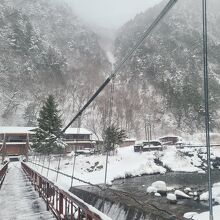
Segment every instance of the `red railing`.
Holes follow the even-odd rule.
[[[7,162],[0,170],[0,189],[1,189],[2,184],[6,175],[6,174],[8,167],[8,163],[10,162]]]
[[[45,201],[47,205],[47,210],[51,209],[54,214],[58,220],[95,220],[112,220],[108,217],[95,208],[85,202],[70,192],[62,189],[49,180],[48,179],[32,169],[26,164],[22,162],[22,167],[24,171],[32,182],[35,188],[39,193],[39,194]]]

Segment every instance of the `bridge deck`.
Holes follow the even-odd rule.
[[[28,180],[21,167],[20,162],[14,162],[10,163],[8,171],[1,190],[0,191],[0,219],[9,220],[46,220],[55,219],[52,213],[46,210],[46,206],[42,198],[39,198],[38,193],[34,189],[34,188]]]

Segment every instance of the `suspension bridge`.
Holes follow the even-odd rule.
[[[24,162],[14,162],[12,163],[6,163],[0,170],[1,187],[0,194],[0,213],[1,219],[16,219],[21,220],[25,219],[29,220],[34,219],[43,219],[47,220],[52,219],[79,220],[83,219],[90,220],[108,220],[112,219],[108,217],[95,208],[85,202],[67,190],[57,185],[31,168]]]
[[[79,220],[83,219],[90,220],[109,220],[111,219],[100,211],[88,204],[78,197],[50,180],[33,169],[26,162],[17,162],[13,163],[7,163],[0,168],[0,213],[1,219],[25,219],[29,220],[36,219],[54,219]],[[146,30],[134,46],[119,63],[95,93],[91,97],[88,101],[73,118],[61,132],[62,134],[76,121],[93,101],[117,74],[137,49],[145,40],[178,0],[170,0],[158,16]],[[206,0],[203,0],[203,30],[204,62],[204,78],[206,119],[206,139],[208,162],[209,167],[208,171],[209,181],[209,186],[211,188],[210,169],[210,151],[209,128],[208,90],[208,80],[207,57],[207,32],[206,9]],[[210,214],[210,220],[213,220],[212,205],[212,195],[211,190],[209,187]],[[108,155],[106,161],[108,160]]]

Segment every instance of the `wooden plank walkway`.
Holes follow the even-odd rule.
[[[39,198],[39,196],[24,173],[21,168],[20,162],[11,162],[9,165],[9,169],[1,189],[0,192],[0,219],[9,220],[49,220],[56,219],[50,211],[46,211],[46,207],[45,203],[42,198]]]

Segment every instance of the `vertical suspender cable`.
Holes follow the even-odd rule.
[[[41,171],[41,175],[42,174],[45,162],[46,158],[46,155],[44,155],[43,164]]]
[[[51,158],[49,155],[48,159],[48,163],[47,172],[47,178],[49,173],[50,168],[50,164]]]
[[[113,112],[113,108],[114,104],[113,106],[114,102],[114,78],[112,78],[112,81],[110,91],[110,100],[109,115],[109,126],[113,125],[112,124]]]
[[[56,181],[57,183],[59,171],[60,169],[61,155],[61,153],[59,158],[57,170]]]
[[[112,82],[110,91],[109,110],[109,125],[107,126],[111,127],[112,125],[113,110],[114,94],[114,78],[112,78]],[[109,152],[107,149],[106,155],[105,168],[104,185],[105,189],[108,187],[106,187],[107,183],[107,178],[108,166],[108,162]],[[103,193],[103,205],[102,210],[104,213],[105,205],[105,191]]]
[[[112,82],[110,90],[110,94],[109,107],[109,122],[108,126],[110,127],[112,126],[112,122],[113,108],[113,100],[114,86],[114,82],[112,78]],[[107,176],[108,162],[109,151],[107,149],[106,156],[106,161],[105,171],[104,184],[106,188],[107,179]]]
[[[75,148],[74,155],[74,160],[72,169],[71,182],[71,189],[73,185],[73,179],[75,170],[76,158],[76,150]]]
[[[204,65],[204,92],[205,112],[205,128],[206,138],[207,158],[207,173],[208,181],[209,201],[209,220],[213,220],[213,216],[212,197],[212,189],[211,172],[210,153],[210,128],[209,121],[210,123],[209,112],[209,90],[208,71],[208,61],[207,56],[208,58],[207,43],[207,5],[206,0],[204,0],[202,1],[203,7],[202,5],[203,13],[203,59]]]

